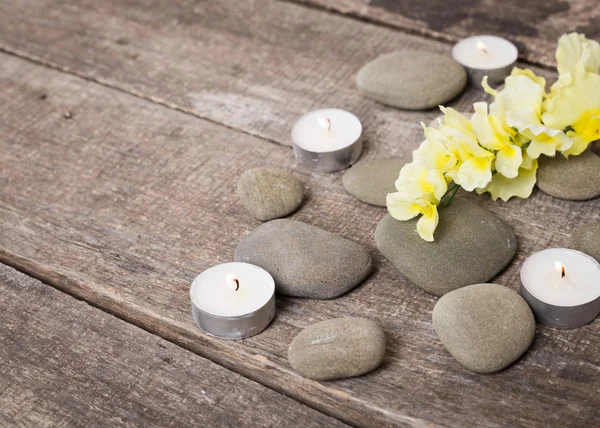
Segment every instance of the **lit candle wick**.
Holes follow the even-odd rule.
[[[486,45],[482,41],[478,41],[476,44],[476,47],[485,54],[487,55],[488,53]]]
[[[329,132],[331,129],[331,120],[327,118],[318,118],[317,120],[320,125]]]
[[[561,263],[557,261],[556,263],[555,261],[555,266],[558,272],[561,273],[561,278],[564,278],[566,275],[566,271],[565,267]]]
[[[239,289],[239,279],[234,275],[230,273],[228,274],[227,274],[225,278],[226,282],[234,291],[238,291]]]

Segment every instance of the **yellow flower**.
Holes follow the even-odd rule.
[[[417,231],[421,238],[429,242],[435,241],[433,235],[439,221],[439,217],[436,205],[430,201],[424,200],[406,201],[399,197],[397,193],[392,193],[387,195],[387,206],[391,216],[399,220],[408,220],[413,218],[422,213],[422,216],[417,223]]]
[[[387,204],[388,210],[393,217],[399,220],[409,220],[422,213],[422,216],[417,223],[417,231],[422,238],[427,241],[433,241],[433,235],[438,223],[437,205],[447,190],[447,183],[442,171],[435,169],[430,169],[425,166],[412,162],[403,167],[395,184],[398,191],[387,195]]]
[[[437,129],[426,126],[422,123],[426,138],[421,144],[418,149],[413,152],[413,162],[426,166],[427,168],[439,170],[443,173],[451,172],[457,169],[458,161],[456,155],[447,149],[448,142],[446,137]]]
[[[522,155],[521,148],[517,145],[513,143],[512,134],[507,128],[499,116],[492,116],[488,115],[488,105],[484,102],[478,102],[473,105],[475,112],[471,119],[473,130],[478,139],[480,144],[487,149],[497,151],[495,166],[498,172],[508,178],[513,178],[517,176],[519,168],[522,162]]]
[[[569,149],[574,142],[560,129],[554,129],[543,124],[542,119],[543,100],[545,95],[545,80],[541,77],[537,76],[530,70],[523,70],[515,68],[510,76],[506,78],[505,88],[501,91],[497,92],[490,88],[485,78],[483,84],[486,91],[494,95],[496,99],[496,105],[492,105],[500,117],[504,116],[506,125],[517,130],[520,134],[521,142],[528,141],[527,154],[535,160],[542,154],[554,156],[557,150],[562,151]],[[509,175],[504,174],[508,179],[516,176],[518,168],[514,168],[515,159],[509,170]],[[497,165],[498,171],[502,173],[503,164]]]
[[[439,201],[447,190],[447,183],[443,174],[440,170],[427,168],[427,167],[413,162],[405,165],[400,172],[399,177],[395,183],[396,189],[398,190],[397,195],[405,200],[415,200],[421,198],[434,201]]]
[[[546,105],[547,110],[542,117],[544,124],[549,127],[557,129],[568,129],[566,135],[573,140],[572,145],[561,153],[566,156],[581,154],[591,142],[600,139],[600,75],[589,72],[581,71],[570,75],[570,79],[564,80],[565,84],[558,88]]]
[[[449,174],[455,182],[468,191],[484,187],[488,184],[492,177],[491,169],[494,158],[494,153],[487,150],[480,146],[470,121],[455,110],[451,108],[439,107],[445,113],[444,122],[440,124],[439,130],[446,138],[448,150],[455,155],[458,160],[458,167],[455,174]]]
[[[584,71],[598,74],[600,67],[600,44],[596,41],[587,39],[584,34],[573,33],[563,35],[559,40],[556,53],[557,69],[560,74],[571,73],[579,71]]]
[[[512,197],[516,196],[522,198],[526,198],[530,196],[536,181],[536,174],[538,166],[538,160],[525,156],[518,174],[515,178],[508,178],[500,174],[495,174],[490,182],[485,188],[476,190],[478,194],[489,192],[494,201],[499,198],[504,201],[508,201]]]

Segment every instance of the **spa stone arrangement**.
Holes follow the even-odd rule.
[[[439,297],[431,315],[437,337],[453,357],[466,369],[479,373],[492,373],[506,368],[525,353],[534,339],[536,322],[557,328],[578,328],[593,321],[600,312],[600,222],[582,226],[572,236],[572,248],[547,249],[531,255],[522,263],[520,294],[505,286],[488,283],[514,259],[518,242],[509,225],[495,215],[466,200],[454,198],[459,188],[507,200],[513,197],[528,198],[535,184],[544,193],[559,199],[579,201],[600,197],[600,157],[590,147],[600,137],[600,44],[576,33],[562,36],[557,47],[558,79],[546,94],[544,79],[514,66],[518,53],[514,44],[495,36],[475,36],[456,43],[451,58],[425,52],[405,51],[384,55],[365,65],[357,74],[356,87],[364,96],[397,108],[416,110],[430,109],[457,97],[469,82],[482,85],[494,98],[494,103],[474,103],[474,113],[462,113],[440,106],[443,115],[424,128],[426,138],[410,157],[357,162],[362,152],[362,124],[353,113],[333,108],[312,111],[300,117],[290,132],[297,163],[320,174],[344,170],[343,184],[348,193],[367,204],[388,208],[389,213],[378,223],[374,238],[378,250],[392,263],[399,273],[424,291]],[[333,299],[349,292],[367,278],[373,266],[370,254],[357,243],[314,226],[285,218],[303,205],[303,184],[291,173],[274,167],[246,170],[239,179],[237,191],[241,203],[255,219],[265,222],[238,243],[233,262],[209,268],[196,277],[190,291],[194,321],[208,334],[224,339],[241,339],[263,332],[275,316],[275,294],[312,299]],[[288,359],[295,371],[310,379],[323,380],[357,376],[376,369],[384,358],[386,339],[377,321],[361,318],[340,318],[318,322],[299,333],[289,346]],[[488,83],[504,83],[504,88],[496,91]]]

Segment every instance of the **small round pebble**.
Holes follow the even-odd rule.
[[[467,82],[467,76],[463,67],[450,57],[421,51],[402,51],[381,56],[365,65],[358,73],[356,80],[358,90],[366,96],[384,104],[411,110],[420,110],[432,108],[451,100],[461,93]]]
[[[576,249],[585,253],[596,259],[596,260],[600,262],[600,222],[585,225],[577,229],[573,235],[572,240],[573,245]]]
[[[558,153],[554,158],[543,156],[540,158],[539,167],[537,174],[537,187],[545,193],[556,198],[570,200],[587,200],[600,196],[600,157],[591,150],[587,150],[580,155],[566,158]]]
[[[433,326],[441,342],[452,356],[467,369],[479,373],[491,373],[504,369],[518,359],[529,347],[533,340],[536,328],[534,316],[527,303],[518,293],[504,286],[493,284],[475,284],[450,292],[439,299],[433,310]],[[439,279],[444,281],[441,274]]]
[[[286,216],[297,210],[301,204],[303,199],[303,190],[301,182],[287,171],[278,169],[267,169],[257,168],[245,171],[241,176],[238,182],[237,192],[241,202],[251,215],[258,220],[265,221]]]
[[[370,254],[357,243],[314,226],[302,222],[284,219],[279,219],[262,224],[239,243],[234,254],[234,261],[250,263],[261,267],[271,274],[275,281],[275,293],[291,296],[319,299],[332,299],[349,291],[363,281],[371,271],[372,263]]]
[[[410,162],[410,158],[395,158],[386,160],[364,161],[358,163],[346,171],[343,177],[343,184],[348,193],[360,200],[366,203],[378,206],[386,206],[386,198],[388,193],[397,192],[394,183],[398,178],[400,170],[406,163]]]
[[[305,329],[294,338],[288,352],[288,359],[293,369],[305,377],[315,380],[324,380],[337,379],[358,376],[371,371],[378,367],[384,358],[386,345],[385,335],[380,326],[372,320],[361,318],[338,318],[317,323]]]
[[[403,275],[416,285],[429,293],[440,296],[451,291],[471,284],[489,281],[505,267],[514,257],[517,247],[516,238],[509,225],[494,214],[466,200],[454,199],[447,208],[441,208],[439,214],[440,220],[432,242],[424,241],[416,232],[416,219],[405,221],[396,220],[388,214],[380,222],[375,232],[375,242],[378,249]]]

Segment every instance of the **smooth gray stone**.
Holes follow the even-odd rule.
[[[381,56],[365,65],[357,74],[356,82],[358,90],[366,96],[384,104],[411,110],[420,110],[432,108],[451,100],[461,93],[467,83],[467,76],[463,67],[450,57],[427,52],[415,51],[402,51]]]
[[[376,322],[362,318],[338,318],[317,323],[305,329],[294,338],[288,351],[288,359],[293,369],[305,377],[316,380],[323,380],[344,378],[358,376],[371,371],[378,367],[384,358],[386,343],[384,332]]]
[[[380,222],[375,232],[375,240],[378,250],[407,278],[425,291],[439,296],[464,286],[488,281],[501,271],[514,257],[517,247],[516,237],[509,226],[494,214],[481,208],[466,200],[454,199],[448,208],[440,208],[439,214],[440,218],[438,227],[434,235],[435,242],[424,241],[416,231],[417,218],[409,221],[398,221],[388,214]]]
[[[504,369],[518,359],[529,347],[533,340],[536,328],[534,316],[526,301],[516,292],[506,287],[495,284],[475,284],[450,292],[439,299],[433,310],[433,326],[440,340],[452,356],[462,365],[469,370],[480,373],[490,373]]]
[[[600,221],[582,226],[575,231],[572,238],[573,245],[576,249],[589,255],[600,262]]]
[[[261,267],[266,270],[275,278],[276,293],[291,296],[321,299],[329,299],[337,297],[347,292],[362,282],[371,271],[372,263],[370,254],[357,243],[314,226],[297,221],[282,219],[263,224],[241,241],[235,251],[234,257],[235,261],[250,263]]]
[[[397,192],[394,183],[398,178],[400,170],[406,163],[410,162],[410,158],[394,158],[392,159],[369,161],[362,161],[347,170],[343,177],[343,184],[348,193],[366,203],[379,206],[386,206],[386,198],[388,193]]]
[[[540,156],[539,168],[537,174],[537,187],[545,193],[556,198],[570,200],[587,200],[600,196],[600,157],[589,149],[578,156],[571,156],[567,159],[563,156],[559,154],[553,158],[545,156]]]
[[[237,192],[241,202],[251,215],[257,219],[262,221],[266,221],[277,218],[283,217],[297,210],[301,204],[303,199],[303,189],[300,181],[287,171],[278,169],[267,169],[257,168],[245,171],[240,177],[238,183]]]

